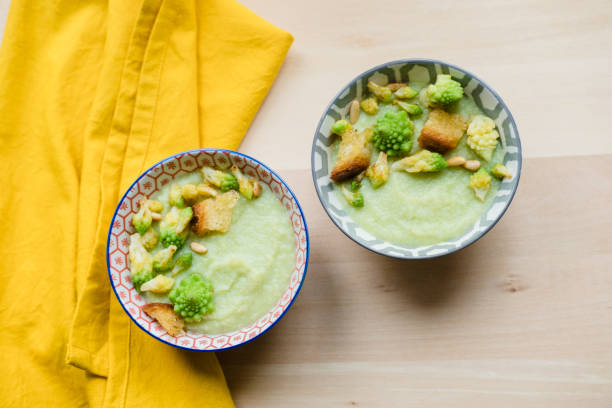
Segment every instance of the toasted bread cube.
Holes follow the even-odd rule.
[[[442,153],[455,148],[462,137],[466,129],[466,123],[459,114],[452,114],[440,109],[435,109],[431,111],[418,139],[419,145],[424,149],[437,152]]]
[[[227,232],[230,227],[233,209],[239,198],[239,194],[234,189],[212,198],[206,199],[195,204],[192,208],[194,212],[192,229],[199,237],[209,232]]]
[[[333,181],[338,182],[344,181],[362,172],[367,169],[370,163],[371,152],[367,143],[371,134],[371,129],[367,129],[362,132],[358,132],[354,128],[343,133],[339,147],[337,159],[330,176]]]
[[[159,303],[155,302],[144,305],[142,309],[145,313],[155,320],[172,336],[176,336],[183,333],[185,323],[182,317],[175,313],[173,305],[168,303]]]

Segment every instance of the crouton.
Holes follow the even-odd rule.
[[[435,109],[430,112],[427,121],[421,131],[420,137],[418,139],[419,145],[424,149],[437,152],[442,153],[455,148],[462,137],[466,129],[466,123],[459,114],[452,114],[440,109]]]
[[[367,169],[370,163],[371,152],[367,142],[371,136],[373,130],[367,129],[362,132],[352,129],[343,133],[339,147],[337,159],[330,176],[333,181],[338,182],[344,181],[362,172]]]
[[[199,237],[209,232],[227,232],[230,227],[233,209],[239,198],[239,194],[234,189],[212,198],[206,199],[197,203],[192,207],[194,215],[192,229]]]
[[[182,333],[185,323],[182,317],[176,314],[174,311],[173,305],[168,303],[150,303],[143,306],[142,309],[146,314],[155,320],[172,336],[176,336]]]

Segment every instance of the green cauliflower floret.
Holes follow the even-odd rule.
[[[367,114],[370,115],[375,115],[379,110],[379,106],[376,98],[372,97],[370,97],[361,101],[360,105],[362,110]]]
[[[219,188],[221,191],[225,192],[231,190],[239,190],[239,184],[236,178],[231,174],[218,170],[206,166],[201,168],[201,173],[204,179],[204,181]]]
[[[496,125],[493,120],[483,115],[478,114],[473,116],[471,119],[467,129],[467,137],[466,141],[468,146],[479,156],[485,160],[490,161],[498,143],[499,133],[495,129]]]
[[[148,281],[141,285],[141,291],[149,291],[155,293],[165,293],[169,291],[173,287],[174,283],[174,279],[171,278],[164,275],[157,275],[156,277]]]
[[[193,274],[182,280],[170,293],[169,296],[170,301],[174,306],[174,311],[185,319],[186,322],[197,322],[201,321],[204,315],[211,313],[215,309],[212,303],[213,293],[213,289],[211,284],[205,280],[198,274]]]
[[[352,129],[351,125],[348,121],[344,120],[338,120],[332,125],[331,129],[331,133],[334,134],[341,136],[347,131]]]
[[[169,245],[167,248],[159,250],[158,252],[153,255],[153,270],[155,274],[158,274],[169,270],[173,267],[172,262],[174,254],[177,250],[177,247],[174,245]]]
[[[415,97],[418,93],[418,91],[417,91],[412,88],[408,86],[404,86],[400,88],[393,94],[398,98],[403,99],[410,99]]]
[[[141,236],[137,233],[130,235],[129,256],[128,255],[131,279],[136,290],[140,290],[140,286],[153,278],[152,257],[143,245]]]
[[[422,114],[422,110],[421,107],[417,104],[410,104],[402,101],[396,100],[394,100],[394,104],[398,106],[412,116],[418,116]]]
[[[409,173],[428,172],[437,172],[449,166],[443,156],[437,153],[426,150],[422,150],[417,153],[396,162],[392,166],[392,170],[397,171],[405,171]]]
[[[184,244],[189,234],[189,230],[187,227],[193,216],[193,212],[191,207],[180,209],[176,207],[172,207],[162,220],[160,224],[160,240],[163,246],[166,247],[173,245],[180,249]]]
[[[476,197],[479,201],[484,201],[488,191],[489,191],[491,184],[491,177],[487,171],[483,167],[476,172],[470,176],[469,187],[473,189]]]
[[[378,119],[373,132],[372,141],[374,145],[378,150],[386,152],[390,156],[395,156],[404,154],[409,152],[412,146],[412,142],[411,137],[413,133],[414,126],[405,111],[399,111],[397,112],[388,112],[382,117]]]
[[[149,228],[145,234],[141,236],[143,246],[149,251],[150,251],[155,248],[159,240],[159,236],[157,232],[152,228]]]
[[[181,194],[182,198],[186,204],[190,205],[194,203],[195,203],[198,198],[199,194],[197,187],[193,184],[186,184],[181,187]]]
[[[163,209],[163,203],[159,202],[161,201],[153,200],[146,200],[144,204],[153,212],[155,212],[160,213]]]
[[[134,227],[140,235],[144,235],[148,231],[152,224],[152,214],[148,206],[143,203],[140,207],[137,213],[132,216],[132,223]]]
[[[387,154],[384,152],[380,152],[379,156],[376,162],[369,166],[366,171],[366,175],[368,178],[373,188],[378,188],[385,184],[389,177],[390,171],[387,159]]]
[[[170,189],[168,197],[168,201],[171,206],[175,206],[176,207],[181,208],[185,207],[185,203],[184,199],[182,195],[182,189],[179,185],[173,184]]]
[[[369,80],[367,86],[371,93],[383,102],[387,103],[391,102],[393,97],[392,92],[390,88],[379,85]]]
[[[354,186],[351,182],[351,185],[348,189],[345,184],[341,186],[341,191],[343,195],[349,204],[354,207],[364,207],[364,198],[362,194],[359,190],[360,185],[356,184]]]
[[[174,277],[183,272],[187,270],[192,266],[193,254],[190,252],[185,252],[178,257],[174,266],[171,273],[171,276]]]
[[[250,200],[256,199],[261,195],[262,191],[260,184],[255,180],[244,176],[237,166],[232,166],[231,171],[238,181],[239,185],[239,191],[241,195]]]
[[[500,163],[499,163],[492,167],[491,172],[492,175],[501,180],[505,178],[512,178],[512,174],[510,170],[504,165]]]
[[[427,89],[427,95],[431,104],[440,105],[445,106],[456,102],[462,99],[463,93],[463,88],[459,82],[453,80],[450,75],[442,74],[437,75],[436,83],[431,85]]]

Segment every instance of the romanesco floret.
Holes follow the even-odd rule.
[[[181,195],[183,199],[186,204],[193,204],[198,198],[199,194],[196,185],[192,184],[186,184],[181,187]]]
[[[173,254],[177,251],[177,247],[175,245],[171,245],[166,248],[160,250],[153,255],[153,273],[158,274],[170,270],[172,267]]]
[[[261,195],[262,191],[260,184],[255,180],[245,176],[236,165],[231,168],[232,173],[238,181],[239,185],[239,191],[241,195],[250,200],[256,199]]]
[[[479,201],[484,201],[488,191],[489,191],[491,184],[491,178],[488,172],[484,168],[480,168],[479,170],[470,176],[469,187],[473,189],[476,197]]]
[[[180,209],[176,207],[172,207],[162,220],[160,224],[160,241],[164,247],[169,247],[170,245],[174,245],[179,249],[183,246],[189,234],[189,230],[187,227],[193,216],[193,212],[191,207]]]
[[[137,231],[140,235],[144,235],[152,225],[152,215],[150,210],[148,206],[143,203],[141,204],[138,212],[132,215],[132,224]]]
[[[351,185],[348,189],[345,184],[341,186],[341,191],[343,195],[349,204],[354,207],[364,207],[364,199],[362,194],[359,190],[360,184],[354,184],[356,185]]]
[[[217,187],[224,192],[231,190],[238,190],[239,186],[238,182],[235,177],[231,174],[205,166],[201,168],[201,173],[205,181],[206,182],[213,185]]]
[[[173,287],[174,283],[174,279],[171,278],[164,275],[157,275],[156,277],[148,281],[141,285],[141,291],[149,291],[155,293],[165,293],[169,291]]]
[[[371,115],[377,114],[379,110],[379,106],[376,98],[372,97],[365,98],[367,99],[362,100],[360,104],[361,108],[366,114]]]
[[[141,236],[143,246],[148,250],[146,251],[150,251],[154,249],[157,244],[159,239],[159,235],[158,234],[153,228],[149,228],[145,234]]]
[[[398,106],[412,116],[418,116],[422,114],[422,110],[420,106],[417,104],[412,104],[398,100],[394,100],[394,104]]]
[[[172,278],[183,272],[187,270],[192,266],[192,262],[193,256],[191,252],[184,252],[183,254],[179,255],[173,268],[171,274]]]
[[[380,152],[379,156],[376,162],[369,166],[366,172],[366,176],[367,176],[373,188],[378,188],[385,184],[389,176],[390,170],[387,159],[387,154],[384,152]]]
[[[214,188],[209,185],[205,183],[204,183],[197,185],[197,191],[199,196],[203,198],[217,197],[217,192]]]
[[[486,161],[490,161],[493,154],[497,146],[499,134],[495,128],[496,126],[493,120],[483,115],[478,114],[473,116],[470,121],[467,131],[467,137],[466,141],[468,146],[477,154]]]
[[[185,202],[182,196],[182,191],[181,187],[175,184],[173,184],[170,189],[168,196],[168,202],[171,206],[175,206],[176,207],[181,208],[185,207]]]
[[[504,165],[500,163],[499,163],[492,167],[491,172],[492,175],[501,180],[505,178],[512,178],[512,174],[510,170]]]
[[[437,75],[436,83],[430,85],[427,89],[427,95],[431,104],[445,106],[461,100],[463,95],[463,89],[460,83],[452,79],[450,75],[442,74]]]
[[[147,199],[142,205],[147,205],[151,212],[161,212],[163,209],[163,205],[160,201]]]
[[[392,165],[392,170],[397,171],[405,171],[409,173],[428,172],[437,172],[449,166],[443,156],[437,153],[426,150],[422,150],[415,154],[398,161]]]
[[[142,243],[141,236],[137,233],[130,235],[129,255],[128,255],[131,279],[135,288],[139,291],[141,285],[145,282],[151,280],[153,277],[152,258],[151,256],[144,247]]]
[[[412,88],[408,86],[404,86],[400,88],[393,94],[398,98],[403,99],[410,99],[414,97],[418,94],[418,92]]]
[[[213,293],[213,289],[211,284],[205,280],[198,274],[193,274],[182,280],[170,293],[169,296],[170,301],[174,306],[174,311],[185,319],[186,322],[197,322],[201,321],[204,315],[211,313],[215,309],[212,303]]]
[[[392,92],[390,88],[379,85],[369,80],[367,86],[371,93],[375,96],[380,100],[387,103],[391,102],[393,97]]]
[[[331,129],[331,133],[334,134],[341,136],[347,131],[352,129],[352,128],[351,124],[347,121],[343,119],[337,121],[333,124]]]
[[[388,112],[382,117],[378,119],[373,132],[372,141],[374,145],[378,150],[386,152],[390,156],[395,156],[408,153],[412,146],[412,142],[411,138],[414,126],[405,111],[399,111],[397,112]]]

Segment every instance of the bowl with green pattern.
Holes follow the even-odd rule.
[[[333,223],[349,238],[367,249],[386,256],[403,259],[423,259],[446,255],[466,247],[478,240],[494,227],[507,210],[515,194],[520,179],[522,155],[519,133],[511,112],[498,93],[478,77],[464,69],[441,61],[422,59],[404,59],[379,65],[360,74],[340,90],[325,109],[315,131],[311,155],[312,176],[319,200]],[[370,169],[342,180],[332,180],[343,136],[333,133],[332,126],[345,119],[356,135],[362,135],[370,154]],[[429,152],[427,143],[440,115],[446,122],[458,120],[458,142],[449,150]],[[389,149],[382,158],[385,146],[378,143],[385,135],[384,126],[394,119],[411,122],[402,128],[405,151]],[[462,95],[458,101],[444,106],[432,102],[435,89],[443,89],[437,84],[449,79],[461,85]],[[484,154],[478,143],[478,117],[491,124],[486,135],[495,134],[494,147]],[[381,159],[391,169],[385,183],[377,187],[374,170]],[[414,171],[414,163],[426,156],[438,158],[442,165],[434,171],[426,166]],[[376,86],[392,89],[392,97],[388,101],[376,93]],[[363,101],[377,101],[376,110],[369,110]],[[483,196],[478,183],[487,178],[486,190]],[[398,87],[410,86],[410,92],[398,93]],[[398,149],[398,139],[389,136],[391,141]],[[351,110],[358,112],[358,116],[351,117]]]

